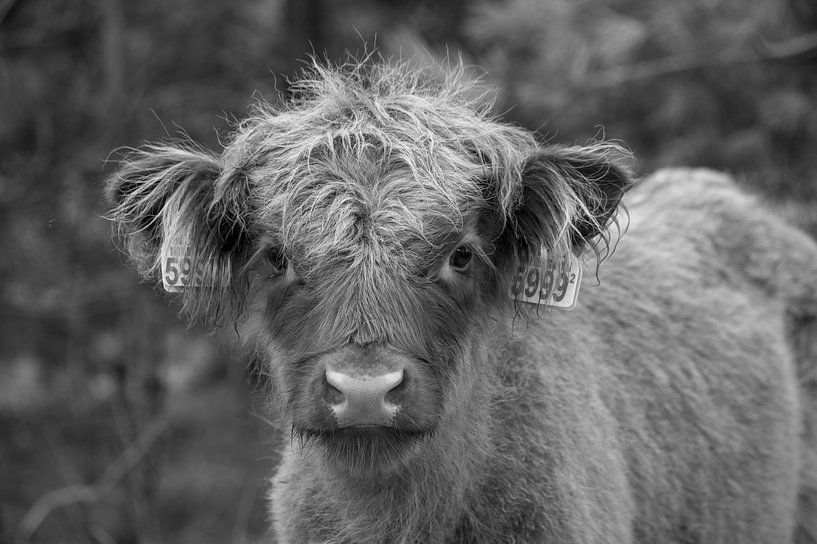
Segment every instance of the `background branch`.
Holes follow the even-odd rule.
[[[17,2],[19,0],[0,0],[0,23],[1,25],[7,15],[11,10]]]
[[[22,518],[17,528],[16,540],[19,544],[28,542],[47,516],[51,514],[54,510],[78,503],[93,503],[99,501],[115,487],[146,455],[168,426],[168,419],[164,416],[160,416],[146,426],[134,442],[129,445],[126,449],[105,471],[92,485],[73,485],[51,491],[37,499]]]
[[[613,88],[635,82],[648,80],[660,77],[716,68],[721,68],[766,62],[770,60],[756,53],[739,52],[717,56],[707,59],[701,57],[675,56],[621,66],[588,74],[573,83],[575,87],[590,90]]]

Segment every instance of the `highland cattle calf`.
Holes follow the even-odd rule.
[[[276,542],[287,543],[754,543],[815,542],[817,528],[817,247],[807,236],[769,215],[724,175],[704,170],[662,170],[633,189],[625,151],[609,143],[567,148],[539,143],[530,132],[496,121],[456,78],[430,82],[403,67],[316,67],[296,85],[293,99],[281,108],[260,105],[216,155],[189,144],[150,146],[129,157],[109,183],[108,193],[129,252],[142,272],[178,294],[184,311],[192,317],[230,319],[265,362],[270,375],[272,408],[291,435],[271,487],[271,514]],[[623,196],[629,214],[618,213]]]

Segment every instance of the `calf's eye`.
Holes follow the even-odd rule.
[[[286,257],[281,249],[277,248],[271,248],[266,251],[266,260],[269,266],[270,277],[274,277],[279,276],[286,272],[288,265]]]
[[[468,267],[472,259],[472,252],[468,247],[462,246],[456,249],[449,257],[449,266],[456,270],[463,271]]]

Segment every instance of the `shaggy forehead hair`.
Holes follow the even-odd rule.
[[[601,232],[602,244],[607,242],[603,228],[625,188],[609,170],[621,162],[622,148],[604,142],[581,147],[555,148],[540,147],[531,133],[496,121],[490,114],[491,102],[475,94],[458,69],[442,69],[436,78],[405,65],[360,63],[339,67],[313,66],[293,86],[293,98],[277,108],[260,101],[250,116],[236,127],[222,153],[214,154],[189,143],[147,147],[130,155],[108,184],[108,196],[115,205],[111,216],[124,232],[130,254],[146,277],[161,271],[161,258],[179,247],[201,267],[201,287],[181,293],[184,314],[216,318],[229,309],[236,315],[251,283],[249,271],[264,250],[282,251],[301,278],[317,287],[319,278],[358,278],[372,286],[423,275],[479,219],[490,215],[504,238],[496,246],[505,257],[490,259],[507,273],[519,258],[544,264],[545,255],[536,253],[543,246],[554,260],[586,244],[598,252],[594,235]],[[485,259],[483,248],[470,239],[476,254]]]
[[[241,124],[222,157],[224,177],[220,190],[228,189],[231,172],[241,172],[246,178],[258,226],[297,261],[303,275],[319,269],[329,258],[397,264],[406,271],[426,260],[422,247],[434,246],[453,231],[463,230],[464,212],[483,206],[487,197],[506,210],[513,205],[514,193],[500,189],[513,187],[513,183],[496,183],[498,177],[519,178],[524,159],[536,147],[532,136],[518,129],[493,122],[488,113],[489,101],[468,98],[469,89],[458,73],[439,78],[424,78],[402,66],[357,66],[339,70],[317,66],[293,85],[295,98],[280,110],[260,103],[252,116]]]

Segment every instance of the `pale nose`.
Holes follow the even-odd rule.
[[[400,369],[373,376],[352,376],[343,372],[327,368],[325,373],[326,383],[338,393],[328,396],[330,407],[340,427],[382,425],[390,425],[399,407],[392,403],[386,398],[388,393],[399,387],[404,381],[404,369]]]

